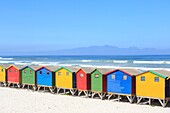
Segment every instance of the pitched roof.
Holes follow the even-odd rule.
[[[51,70],[46,67],[43,66],[39,68],[35,71],[38,71],[44,68],[51,72],[53,71]]]
[[[102,74],[108,73],[109,72],[113,70],[114,69],[108,68],[96,68],[93,72],[96,70],[97,70]]]
[[[79,68],[80,67],[73,66],[75,67],[71,66],[66,66],[64,67],[63,66],[59,67],[57,70],[53,71],[56,72],[62,69],[64,69],[72,73],[73,72],[77,72]]]
[[[119,69],[121,70],[135,76],[136,75],[140,74],[141,73],[143,72],[137,69],[134,69],[128,68],[126,69]]]
[[[20,70],[20,69],[17,65],[17,67],[13,65],[8,66],[6,69],[8,69],[12,67],[16,68],[16,69]]]
[[[77,72],[78,71],[80,67],[76,66],[67,66],[65,67],[73,72]]]
[[[170,77],[170,72],[165,70],[149,70],[149,72],[150,72],[157,75],[158,76],[163,77],[161,78],[165,78]]]
[[[26,66],[20,69],[21,70],[25,70],[23,69],[29,68],[33,70],[35,70],[29,66]]]
[[[85,73],[92,73],[95,69],[96,68],[87,67],[83,67],[81,68],[77,71],[77,72],[82,69]]]
[[[123,68],[121,69],[116,69],[109,72],[104,75],[107,75],[113,73],[117,71],[120,71],[127,74],[131,76],[135,76],[143,72],[140,71],[140,70],[128,68]]]
[[[32,66],[28,66],[35,70],[39,69],[41,67],[36,65],[37,66],[33,65],[30,65]]]
[[[10,66],[6,64],[2,64],[0,65],[2,68],[6,68],[5,69],[9,67]]]
[[[59,68],[53,72],[56,72],[62,69],[64,69],[72,73],[72,71],[65,67],[61,67],[63,66],[59,67]]]
[[[51,70],[54,71],[60,67],[58,66],[47,66],[45,67]]]

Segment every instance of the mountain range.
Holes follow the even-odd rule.
[[[145,48],[141,49],[136,47],[122,48],[117,47],[113,46],[106,45],[102,46],[98,46],[82,47],[73,49],[57,50],[55,53],[58,55],[166,55],[170,54],[170,49],[164,49],[160,50],[162,49],[149,48]]]
[[[163,49],[149,48],[145,48],[141,49],[136,47],[123,48],[107,45],[103,45],[105,46],[94,46],[86,47],[82,47],[71,49],[67,49],[51,51],[9,51],[0,51],[0,54],[3,55],[170,55],[170,49]]]

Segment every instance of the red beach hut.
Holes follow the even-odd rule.
[[[7,69],[6,67],[7,77],[8,86],[12,85],[10,84],[16,84],[19,88],[21,81],[20,71],[19,68],[18,68],[13,65],[9,66]]]
[[[91,73],[96,69],[90,68],[82,68],[78,70],[76,74],[76,82],[77,80],[76,84],[78,92],[78,96],[79,96],[83,93],[87,96],[88,96],[91,89]]]

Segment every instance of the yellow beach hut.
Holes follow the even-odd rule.
[[[61,89],[62,90],[63,90],[65,94],[68,89],[72,95],[74,95],[76,91],[76,73],[78,69],[79,68],[73,67],[61,67],[59,68],[55,71],[54,70],[55,74],[55,85],[57,89],[57,93],[59,93]]]
[[[142,100],[146,99],[144,100],[148,99],[149,106],[150,104],[151,106],[151,101],[156,99],[159,100],[160,104],[164,107],[167,105],[168,101],[170,98],[170,72],[165,70],[156,70],[152,71],[150,70],[136,76],[136,91],[137,101],[138,105]]]
[[[4,86],[6,86],[6,69],[2,66],[0,66],[0,84]]]

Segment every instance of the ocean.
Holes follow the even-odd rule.
[[[170,70],[170,55],[128,55],[124,56],[120,55],[122,56],[1,56],[0,59],[0,64],[5,64],[24,65],[30,65],[49,66],[71,66],[90,67],[94,67],[113,68],[129,68],[129,67],[146,70],[155,69],[163,69]]]

